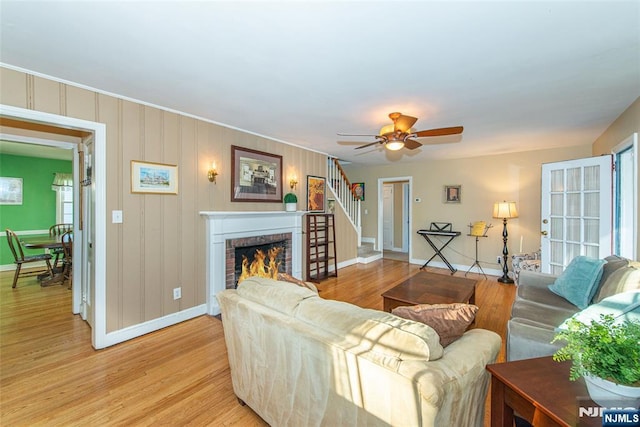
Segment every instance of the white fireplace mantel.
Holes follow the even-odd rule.
[[[225,289],[225,276],[226,240],[281,233],[292,233],[291,250],[292,276],[302,278],[302,216],[307,213],[303,211],[291,212],[281,211],[249,212],[203,211],[199,214],[206,219],[207,271],[207,305],[209,314],[216,315],[220,313],[220,308],[215,294]]]

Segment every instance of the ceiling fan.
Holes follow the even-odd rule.
[[[413,138],[454,135],[463,133],[463,127],[461,126],[415,131],[412,128],[418,119],[410,116],[404,115],[398,112],[389,113],[389,117],[394,123],[382,127],[379,134],[352,134],[338,133],[339,136],[372,136],[376,138],[375,142],[370,143],[354,148],[361,149],[378,144],[382,144],[388,149],[394,151],[400,150],[404,147],[411,150],[421,147],[422,143],[417,141]]]

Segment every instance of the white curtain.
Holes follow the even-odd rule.
[[[56,191],[64,187],[73,188],[73,174],[69,173],[54,173],[54,177],[52,185],[52,190]]]

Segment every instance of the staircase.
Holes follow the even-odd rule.
[[[383,256],[382,252],[378,251],[374,249],[374,243],[364,242],[358,247],[358,257],[357,262],[362,264],[366,264],[377,260],[382,258]]]
[[[354,193],[351,184],[347,178],[345,173],[339,163],[337,158],[332,157],[328,157],[328,172],[327,176],[328,186],[332,191],[336,197],[336,201],[346,213],[357,234],[358,242],[358,248],[362,247],[361,224],[361,211],[360,207],[361,201]]]

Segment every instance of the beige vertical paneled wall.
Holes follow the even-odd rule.
[[[591,145],[573,147],[451,160],[437,160],[415,163],[406,163],[375,167],[359,167],[352,164],[344,167],[349,179],[358,182],[364,182],[367,190],[362,210],[368,209],[368,214],[363,216],[363,237],[377,237],[378,200],[377,187],[379,178],[412,177],[412,192],[410,200],[412,207],[412,228],[410,232],[413,260],[427,260],[434,252],[422,237],[416,234],[417,230],[427,228],[431,222],[451,222],[454,230],[462,233],[461,237],[455,238],[443,252],[449,261],[460,268],[472,265],[475,257],[475,239],[466,235],[469,231],[468,225],[472,222],[482,220],[494,224],[487,236],[479,241],[479,257],[485,268],[501,269],[495,257],[502,254],[502,220],[492,218],[493,203],[504,200],[516,201],[520,217],[508,222],[509,239],[508,244],[510,253],[519,252],[522,238],[524,252],[536,251],[540,246],[540,208],[541,164],[591,156]],[[443,186],[458,184],[462,186],[461,204],[443,204]]]
[[[205,222],[199,215],[199,211],[283,211],[282,203],[234,203],[230,201],[231,177],[231,144],[280,155],[283,159],[284,180],[295,174],[298,178],[299,209],[305,209],[306,175],[326,176],[326,155],[271,140],[176,113],[2,67],[0,71],[0,103],[7,105],[99,122],[106,124],[107,212],[123,210],[123,224],[106,223],[107,275],[106,279],[107,301],[107,332],[111,332],[206,303]],[[130,190],[130,164],[132,160],[173,164],[179,167],[179,194],[175,195],[132,194]],[[207,173],[211,162],[215,162],[218,171],[217,184],[208,182]],[[347,249],[338,250],[342,260],[352,251],[356,244],[347,242]],[[180,285],[183,298],[174,302],[171,291]]]

